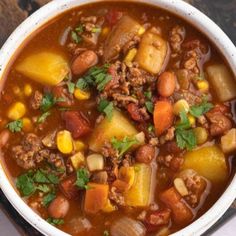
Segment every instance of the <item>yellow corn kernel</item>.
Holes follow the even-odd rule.
[[[17,120],[21,118],[25,115],[26,111],[26,109],[25,105],[21,102],[15,102],[15,103],[11,105],[7,113],[8,118],[12,120]]]
[[[191,126],[195,126],[196,122],[196,121],[195,117],[190,114],[188,114],[188,119]]]
[[[113,212],[113,211],[117,210],[117,207],[115,205],[111,204],[110,200],[108,199],[107,203],[105,205],[102,210],[103,211],[107,213]]]
[[[125,63],[128,63],[133,61],[135,56],[136,56],[137,52],[137,49],[135,48],[133,48],[129,50],[124,60]]]
[[[23,124],[23,131],[28,132],[32,131],[33,127],[31,120],[28,118],[24,117],[22,120]]]
[[[109,27],[104,27],[102,30],[101,35],[104,36],[105,36],[109,33],[110,29]]]
[[[208,138],[208,133],[206,129],[202,127],[195,127],[197,128],[193,129],[195,136],[196,136],[197,144],[200,145],[206,142]]]
[[[138,30],[138,35],[141,35],[146,31],[144,27],[140,27],[139,32]]]
[[[20,96],[21,95],[21,91],[19,87],[18,86],[14,86],[13,89],[13,93],[16,95]]]
[[[187,114],[189,111],[189,105],[187,101],[184,99],[182,99],[178,101],[174,104],[173,109],[175,115],[179,115],[181,113],[179,112],[185,111]]]
[[[24,88],[24,92],[25,96],[30,96],[32,93],[32,88],[30,84],[25,84]]]
[[[203,93],[208,91],[209,89],[209,85],[208,81],[204,80],[199,80],[197,83],[197,87],[202,93],[203,91]]]
[[[76,88],[74,92],[74,97],[75,95],[76,99],[81,100],[86,100],[90,98],[90,92],[81,90],[82,89]]]
[[[74,140],[73,142],[74,150],[77,151],[82,151],[87,148],[86,147],[86,146],[82,141],[78,140]]]
[[[77,153],[70,157],[71,162],[73,167],[75,168],[73,169],[79,169],[79,167],[83,166],[85,163],[85,158],[83,153],[81,152],[77,152]]]
[[[62,130],[57,133],[56,141],[57,143],[57,147],[60,152],[64,154],[70,154],[73,150],[73,142],[72,137],[70,132],[66,130]]]

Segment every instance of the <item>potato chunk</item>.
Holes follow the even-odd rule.
[[[104,50],[104,61],[108,61],[116,57],[121,49],[136,35],[137,35],[141,27],[141,25],[136,21],[129,16],[126,15],[122,17],[109,34],[105,43]]]
[[[223,136],[221,138],[221,147],[224,153],[230,153],[236,150],[236,129],[234,128],[232,129]]]
[[[220,101],[223,102],[230,100],[236,97],[236,81],[235,81],[233,76],[230,72],[225,65],[221,64],[217,64],[209,66],[206,69],[208,76],[209,81],[213,88],[216,93],[217,96]]]
[[[227,164],[226,163],[225,157],[222,151],[216,145],[212,145],[214,146],[205,147],[192,151],[186,153],[184,157],[185,160],[183,165],[183,169],[193,169],[199,174],[203,176],[214,183],[222,182],[226,180],[228,176]]]
[[[137,134],[138,132],[135,128],[124,115],[120,112],[114,109],[113,114],[111,120],[109,120],[106,118],[96,127],[95,128],[89,140],[89,147],[92,151],[97,152],[101,151],[102,146],[104,145],[105,141],[110,141],[114,136],[118,139],[122,139],[126,136],[133,136]]]
[[[151,188],[152,170],[150,165],[145,164],[141,163],[143,164],[135,164],[134,168],[135,170],[135,177],[134,182],[130,189],[126,192],[124,194],[125,200],[125,204],[129,206],[136,207],[144,207],[149,205],[152,193]]]
[[[149,72],[155,74],[159,73],[161,71],[167,52],[167,42],[159,35],[152,29],[146,32],[145,32],[141,40],[139,48],[137,54],[135,58],[135,61],[139,63],[140,67]]]
[[[69,67],[67,61],[59,54],[58,54],[51,52],[42,52],[38,53],[32,54],[28,56],[16,66],[16,70],[31,79],[44,85],[49,85],[53,86],[59,84],[65,77],[68,73],[69,71]]]

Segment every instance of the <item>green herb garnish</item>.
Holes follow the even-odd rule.
[[[77,44],[79,44],[82,40],[81,36],[78,35],[77,32],[73,31],[71,33],[71,37],[73,41]]]
[[[70,94],[73,94],[75,89],[75,83],[71,82],[67,82],[67,84],[68,90]]]
[[[194,130],[189,128],[191,128],[191,125],[188,119],[186,112],[182,111],[180,114],[181,121],[180,122],[176,127],[176,128],[175,132],[177,145],[182,149],[186,148],[187,150],[191,150],[196,147],[196,137],[193,131]]]
[[[54,225],[59,225],[64,224],[64,220],[62,219],[56,219],[51,217],[46,220],[46,221],[51,224]]]
[[[34,182],[32,178],[29,174],[30,173],[25,173],[27,174],[24,174],[18,177],[16,183],[17,188],[19,189],[23,196],[29,196],[35,192],[36,190],[36,186],[35,188]]]
[[[99,27],[95,27],[90,31],[93,33],[97,33],[101,32],[101,28]]]
[[[11,122],[10,122],[6,125],[6,129],[7,127],[11,132],[15,133],[16,132],[20,132],[22,130],[23,126],[23,121],[21,120],[16,120]]]
[[[151,91],[148,91],[144,92],[145,97],[149,99],[149,101],[152,97],[152,92]]]
[[[56,98],[54,97],[52,93],[48,93],[44,94],[44,95],[40,105],[40,109],[44,112],[48,111],[50,109],[58,102],[64,102],[65,100],[66,99],[62,97]]]
[[[104,99],[100,101],[98,105],[98,111],[100,112],[104,112],[106,115],[109,121],[110,120],[111,120],[113,113],[114,108],[113,103],[105,99]]]
[[[122,139],[124,140],[119,140],[114,137],[111,139],[111,143],[113,147],[114,148],[119,152],[119,156],[121,156],[127,151],[134,145],[139,143],[139,141],[134,137],[127,137],[127,136]]]
[[[83,33],[84,31],[84,26],[81,24],[79,25],[75,28],[75,31],[78,33]]]
[[[48,206],[50,202],[51,203],[55,198],[57,196],[53,193],[48,193],[47,195],[43,197],[43,204],[44,206]]]
[[[46,122],[44,121],[48,118],[47,117],[51,115],[51,112],[49,111],[44,112],[41,116],[40,114],[39,118],[38,116],[37,123],[41,123]]]
[[[190,107],[190,114],[194,116],[195,117],[199,117],[204,114],[210,110],[214,107],[213,104],[210,103],[206,101],[204,101],[199,105],[195,105]]]
[[[154,109],[154,106],[152,102],[150,101],[146,101],[145,103],[146,109],[147,107],[148,112],[152,114]]]
[[[88,188],[87,184],[89,181],[89,175],[88,171],[84,168],[81,168],[77,170],[76,175],[77,179],[76,177],[76,183],[75,183],[78,187],[82,189],[86,189]]]

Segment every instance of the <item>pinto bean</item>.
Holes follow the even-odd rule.
[[[56,218],[64,218],[68,212],[69,208],[69,201],[64,197],[60,195],[59,195],[51,202],[48,208],[48,212],[51,217]]]
[[[163,97],[168,97],[172,95],[174,93],[176,85],[176,79],[174,73],[170,72],[163,72],[158,79],[157,84],[157,89],[159,94]]]
[[[4,147],[7,143],[10,137],[10,132],[6,129],[4,130],[0,133],[0,148]]]
[[[78,55],[73,61],[71,67],[72,73],[75,75],[79,75],[85,72],[91,67],[97,64],[98,62],[98,57],[96,53],[91,50],[87,50]]]
[[[139,148],[136,153],[135,157],[136,161],[143,163],[147,163],[146,164],[150,163],[155,156],[155,148],[152,146],[148,144],[146,144],[140,147]]]

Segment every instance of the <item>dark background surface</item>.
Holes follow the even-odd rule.
[[[29,15],[36,10],[41,6],[50,1],[51,0],[0,0],[0,47],[5,41],[9,35],[16,27],[19,24]],[[222,28],[231,39],[235,45],[236,43],[236,0],[185,0],[192,4],[203,12]],[[12,223],[16,228],[19,232],[19,234],[24,235],[36,236],[41,234],[27,223],[14,209],[7,200],[0,189],[0,211],[4,212]],[[221,226],[236,213],[236,208],[234,203],[232,206],[225,214],[211,229],[207,231],[204,235],[211,235],[217,228]],[[61,0],[54,0],[59,1]]]

